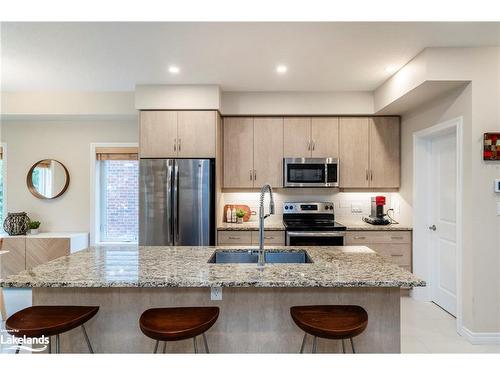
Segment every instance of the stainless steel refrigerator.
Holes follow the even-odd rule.
[[[215,244],[215,163],[214,159],[140,159],[139,194],[139,244],[146,246],[180,246],[185,245],[206,246]]]

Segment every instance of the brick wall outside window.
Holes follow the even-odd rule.
[[[106,160],[101,162],[101,242],[137,242],[138,234],[138,185],[139,169],[137,161]]]

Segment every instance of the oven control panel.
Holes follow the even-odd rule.
[[[305,203],[301,202],[284,202],[283,205],[283,210],[284,214],[297,213],[325,213],[334,214],[334,204],[331,202],[309,202]]]

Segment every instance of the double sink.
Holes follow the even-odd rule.
[[[241,250],[235,250],[217,249],[213,254],[207,263],[219,264],[242,263],[257,263],[259,251],[258,249]],[[300,264],[313,263],[313,262],[308,253],[303,250],[296,250],[292,249],[285,251],[277,249],[265,249],[265,262],[273,264],[277,263],[282,264],[286,263],[290,264]]]

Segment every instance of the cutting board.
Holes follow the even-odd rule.
[[[252,215],[252,211],[251,211],[249,206],[247,205],[241,205],[235,204],[233,205],[225,205],[223,211],[223,221],[226,222],[227,222],[227,218],[226,216],[227,210],[230,206],[232,208],[233,206],[236,210],[240,209],[244,209],[242,210],[246,211],[246,215],[243,217],[243,221],[246,222],[249,220],[251,215]]]

